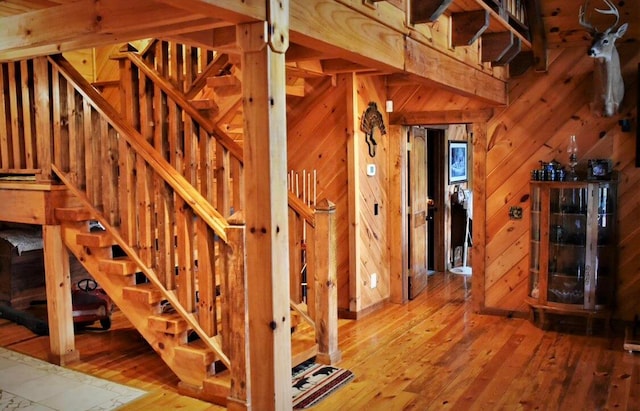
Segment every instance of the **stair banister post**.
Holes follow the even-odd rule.
[[[245,225],[244,214],[240,211],[233,214],[227,222],[231,225],[226,229],[228,242],[225,246],[226,252],[222,254],[226,262],[226,272],[221,273],[221,278],[224,278],[222,286],[223,310],[223,322],[222,329],[224,346],[230,362],[230,368],[231,386],[228,401],[228,410],[246,410],[251,409],[250,386],[250,372],[248,327],[247,278],[245,244]]]
[[[341,353],[338,347],[337,289],[337,261],[336,257],[337,249],[335,204],[324,198],[317,204],[315,214],[315,245],[314,274],[316,337],[318,345],[317,361],[327,364],[333,364],[341,359]]]

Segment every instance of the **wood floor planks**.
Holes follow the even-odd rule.
[[[419,297],[405,305],[390,304],[360,320],[340,320],[339,339],[343,359],[337,365],[355,372],[355,379],[312,409],[318,411],[351,410],[381,411],[412,410],[640,410],[640,353],[633,354],[623,350],[623,331],[615,329],[608,338],[602,335],[586,336],[577,333],[540,330],[527,320],[474,314],[466,295],[462,277],[439,273],[429,277],[428,288]],[[124,410],[159,409],[219,410],[223,408],[178,395],[177,379],[121,315],[115,315],[112,329],[107,332],[96,330],[76,335],[76,344],[81,360],[68,367],[95,376],[146,390],[151,394],[128,406]],[[0,319],[0,346],[42,359],[47,359],[48,338],[36,336],[23,327]]]

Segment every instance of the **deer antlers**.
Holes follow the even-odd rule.
[[[605,10],[596,8],[594,10],[602,14],[607,15],[614,15],[616,19],[613,25],[606,29],[604,33],[609,33],[618,23],[620,18],[618,9],[615,6],[610,0],[603,0],[609,8],[609,10]],[[584,6],[580,6],[579,15],[579,24],[587,29],[594,34],[599,32],[590,22],[586,21],[585,16],[585,11],[588,7],[589,3],[589,0],[586,0]]]

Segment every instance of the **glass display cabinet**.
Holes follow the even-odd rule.
[[[532,319],[545,328],[548,314],[583,316],[587,318],[587,334],[592,332],[592,318],[601,318],[609,320],[614,301],[614,276],[616,268],[616,185],[614,181],[559,182],[531,181],[531,223],[529,285],[527,301],[531,308]]]

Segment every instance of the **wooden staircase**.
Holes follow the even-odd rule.
[[[136,274],[141,271],[135,261],[128,257],[114,257],[113,249],[116,244],[107,231],[89,232],[89,223],[93,218],[87,210],[82,208],[56,209],[55,216],[61,222],[64,243],[90,274],[107,293],[116,305],[181,381],[181,389],[224,406],[229,395],[230,386],[229,371],[215,372],[223,367],[220,360],[210,348],[200,339],[190,340],[189,335],[193,331],[186,320],[179,314],[173,311],[165,312],[162,304],[165,300],[162,291],[146,281],[136,285]]]
[[[244,237],[242,182],[242,148],[189,102],[190,95],[179,90],[137,55],[121,59],[122,112],[118,112],[59,55],[16,63],[4,72],[33,73],[35,80],[30,90],[20,87],[12,91],[26,100],[38,96],[21,115],[35,119],[36,126],[26,138],[30,143],[26,147],[40,178],[62,182],[82,207],[55,209],[55,220],[59,223],[63,243],[107,293],[116,305],[180,380],[180,389],[183,393],[223,405],[230,399],[238,403],[246,400],[247,357],[246,284]],[[315,279],[310,288],[313,316],[304,313],[296,300],[292,304],[312,330],[311,337],[292,342],[294,365],[317,354],[320,361],[331,362],[338,360],[335,261],[335,207],[326,200],[315,212],[290,196],[290,225],[300,232],[305,226],[315,240],[306,245],[315,257],[309,264],[309,278]],[[91,221],[99,221],[105,231],[90,231]],[[296,235],[291,236],[293,253],[300,244]]]

